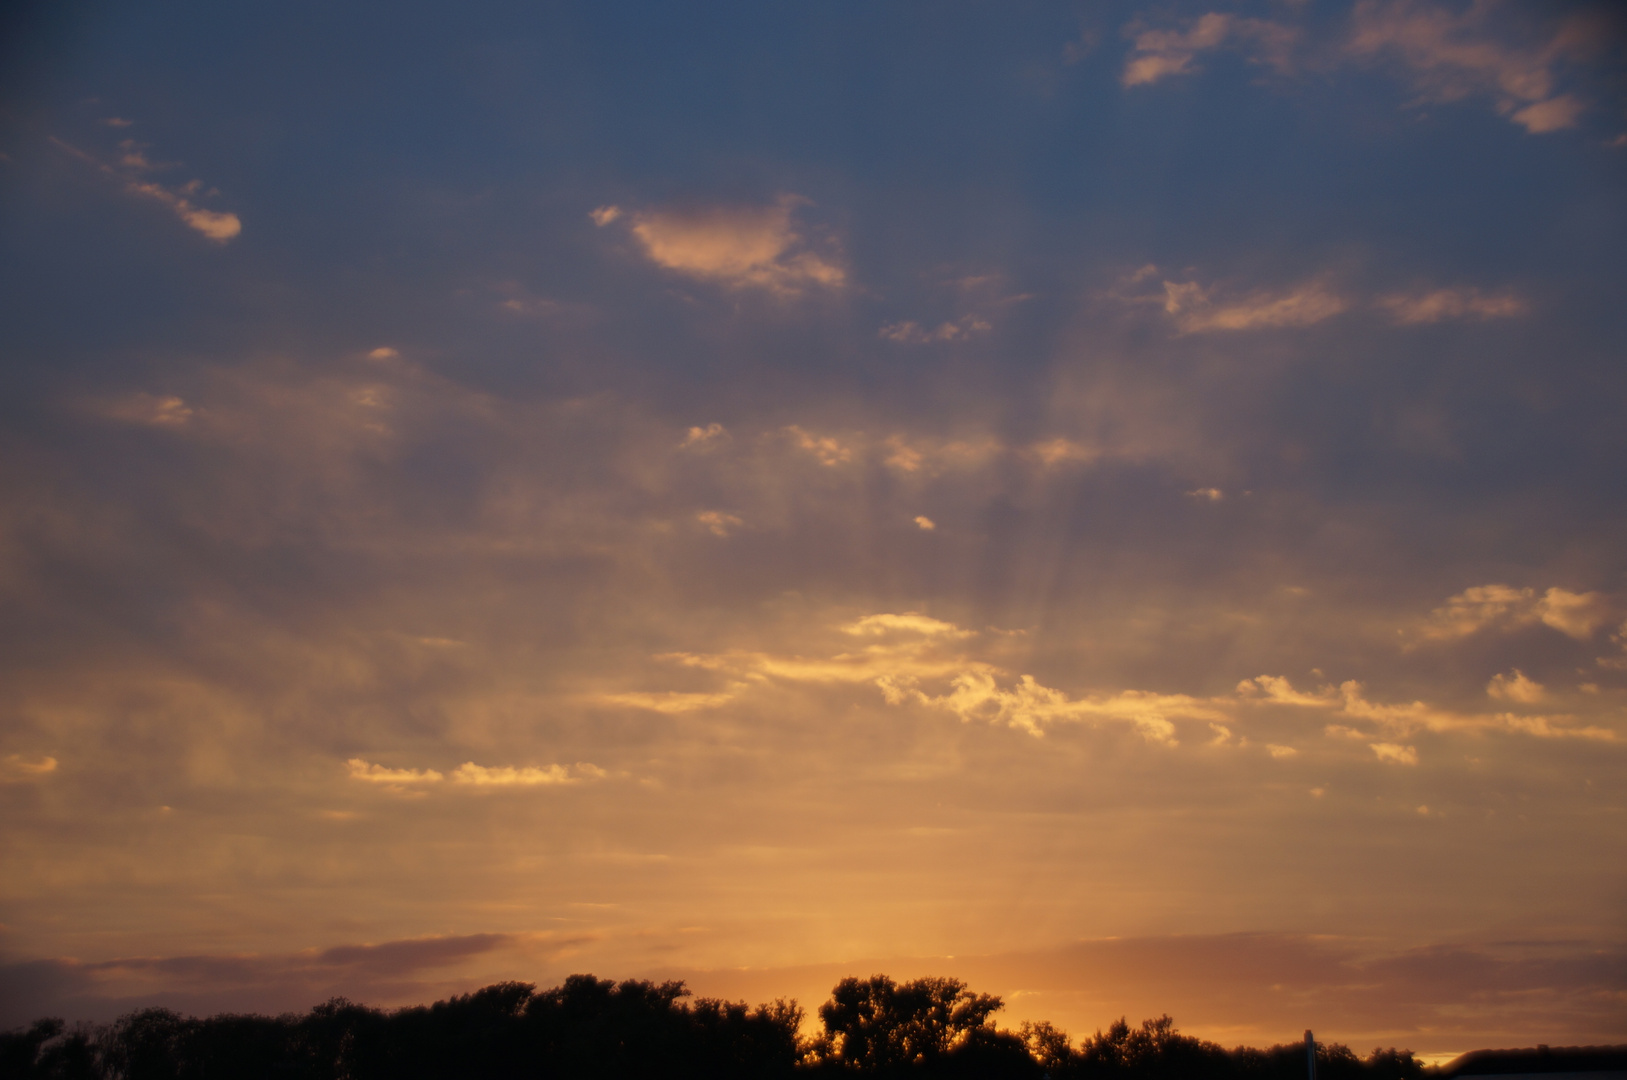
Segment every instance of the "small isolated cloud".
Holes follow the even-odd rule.
[[[783,295],[797,294],[810,287],[839,288],[847,282],[845,269],[812,249],[793,221],[794,209],[807,201],[795,196],[785,196],[769,207],[721,207],[696,210],[651,210],[628,214],[632,233],[646,257],[659,266],[684,275],[737,288],[759,288]],[[604,226],[624,215],[614,206],[594,211],[594,220]]]
[[[1189,497],[1202,501],[1217,502],[1224,500],[1224,493],[1221,489],[1214,487],[1208,487],[1191,490],[1184,493]]]
[[[853,449],[831,436],[816,436],[795,425],[791,425],[784,429],[798,447],[814,456],[820,464],[829,467],[850,463],[854,457]]]
[[[1267,744],[1266,749],[1270,756],[1274,759],[1280,760],[1290,758],[1298,755],[1299,751],[1295,748],[1285,745],[1271,744]]]
[[[13,782],[35,780],[45,777],[56,771],[59,764],[56,758],[48,756],[33,760],[29,760],[16,753],[6,756],[0,763],[0,782]]]
[[[1514,31],[1501,34],[1493,23],[1495,4],[1479,3],[1452,7],[1409,0],[1362,0],[1353,11],[1353,32],[1346,50],[1359,60],[1388,60],[1404,72],[1424,101],[1453,102],[1475,97],[1490,97],[1497,112],[1535,135],[1573,127],[1586,106],[1573,95],[1556,93],[1557,65],[1576,44],[1571,28],[1563,28],[1548,42],[1534,42]]]
[[[380,347],[372,350],[367,354],[368,358],[373,360],[380,361],[399,358],[400,354],[396,349],[388,347]]]
[[[1511,293],[1485,294],[1476,289],[1463,289],[1441,289],[1419,294],[1392,294],[1378,298],[1377,305],[1388,313],[1394,322],[1401,325],[1427,324],[1450,320],[1486,320],[1524,315],[1530,308],[1523,299]]]
[[[880,338],[904,344],[923,344],[961,340],[992,330],[992,324],[977,316],[967,316],[952,322],[943,322],[935,328],[929,329],[913,321],[904,321],[884,326],[877,332]]]
[[[699,426],[693,426],[688,429],[684,438],[678,446],[682,449],[689,449],[710,447],[728,438],[728,433],[722,424],[714,422],[703,427]]]
[[[604,227],[619,219],[622,215],[622,210],[616,205],[606,205],[597,208],[590,212],[589,216],[596,226]]]
[[[716,536],[725,537],[743,524],[743,519],[736,515],[718,511],[702,511],[695,514],[695,521]]]
[[[1214,299],[1213,291],[1193,282],[1179,283],[1164,280],[1164,310],[1183,334],[1222,331],[1237,331],[1310,326],[1339,314],[1350,308],[1349,302],[1320,283],[1309,283],[1284,292],[1258,292],[1244,298],[1221,302]]]
[[[142,392],[130,395],[118,400],[100,405],[94,410],[109,419],[125,422],[160,427],[177,428],[186,425],[193,417],[194,411],[181,397],[169,395],[155,395]]]
[[[1531,588],[1517,589],[1507,585],[1494,583],[1464,590],[1433,610],[1420,632],[1425,639],[1445,640],[1467,636],[1489,627],[1515,629],[1538,622],[1578,640],[1587,640],[1611,618],[1611,607],[1606,598],[1597,592],[1575,593],[1559,587],[1550,587],[1539,598]]]
[[[1415,747],[1385,742],[1369,743],[1370,748],[1374,753],[1379,761],[1401,765],[1414,766],[1418,764],[1418,755]]]
[[[1539,702],[1544,697],[1544,686],[1526,677],[1517,667],[1507,675],[1499,673],[1493,676],[1486,686],[1486,692],[1491,698],[1529,704]]]
[[[930,518],[924,515],[919,515],[913,518],[914,524],[920,529],[924,531],[933,531],[936,527],[936,523]]]
[[[1211,12],[1189,22],[1181,29],[1152,30],[1126,28],[1134,46],[1121,78],[1123,86],[1149,85],[1171,76],[1196,73],[1193,62],[1197,54],[1227,46],[1243,50],[1253,62],[1267,64],[1280,70],[1287,68],[1292,48],[1298,37],[1296,30],[1274,22]]]

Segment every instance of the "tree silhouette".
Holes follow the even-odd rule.
[[[839,982],[819,1012],[825,1035],[815,1049],[815,1057],[853,1070],[876,1073],[900,1072],[911,1067],[930,1067],[955,1052],[974,1049],[982,1053],[1000,1043],[988,1022],[991,1015],[1003,1006],[1000,997],[971,993],[960,979],[927,977],[899,985],[883,974],[864,980],[850,977]]]
[[[613,981],[577,974],[540,993],[532,983],[504,982],[428,1005],[385,1012],[336,997],[302,1015],[266,1016],[223,1014],[201,1019],[162,1009],[137,1010],[108,1025],[68,1028],[56,1018],[0,1034],[0,1080],[462,1080],[781,1080],[806,1072],[950,1080],[1304,1080],[1303,1044],[1229,1050],[1179,1033],[1168,1015],[1132,1027],[1122,1018],[1076,1045],[1050,1023],[1025,1023],[1018,1032],[999,1030],[991,1023],[1001,998],[972,992],[957,978],[924,978],[900,984],[883,975],[842,979],[819,1011],[822,1035],[801,1039],[802,1008],[785,1000],[757,1006],[691,996],[682,982]],[[1407,1050],[1376,1050],[1365,1061],[1337,1043],[1317,1046],[1320,1080],[1423,1080],[1422,1066]]]

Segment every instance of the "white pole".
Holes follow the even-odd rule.
[[[1304,1037],[1307,1065],[1307,1080],[1316,1080],[1316,1046],[1312,1031],[1307,1028]]]

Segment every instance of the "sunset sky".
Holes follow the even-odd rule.
[[[1444,1055],[1483,1046],[1627,1042],[1627,19],[1614,4],[1439,0],[1201,2],[207,3],[37,2],[7,8],[0,49],[0,1027],[45,1014],[104,1019],[152,1002],[192,1011],[303,1009],[336,993],[383,1006],[417,1003],[505,978],[685,978],[698,993],[818,1004],[841,975],[955,975],[1007,999],[1002,1024],[1047,1017],[1074,1034],[1169,1011],[1182,1030],[1233,1045],[1318,1037]]]

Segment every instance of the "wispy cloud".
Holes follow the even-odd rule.
[[[1214,291],[1193,282],[1179,283],[1165,280],[1163,308],[1183,334],[1223,331],[1240,331],[1311,326],[1345,312],[1351,306],[1350,301],[1321,282],[1311,282],[1280,292],[1258,292],[1232,299],[1217,298]]]
[[[953,321],[944,321],[934,328],[927,328],[913,321],[903,321],[886,325],[879,330],[878,335],[883,339],[903,344],[924,344],[957,341],[985,333],[992,329],[992,324],[980,317],[968,315]]]
[[[1510,292],[1487,294],[1473,288],[1446,288],[1415,294],[1393,293],[1378,298],[1377,303],[1397,324],[1412,325],[1454,320],[1485,320],[1520,316],[1529,313],[1529,305],[1520,297]]]
[[[1572,28],[1564,27],[1544,44],[1521,40],[1511,33],[1499,34],[1493,23],[1494,4],[1479,2],[1457,7],[1406,0],[1363,0],[1354,8],[1348,52],[1359,59],[1388,59],[1404,72],[1422,99],[1447,103],[1473,97],[1490,97],[1497,111],[1535,135],[1573,127],[1586,105],[1579,97],[1556,91],[1558,65],[1575,44]]]
[[[123,141],[117,167],[110,165],[52,136],[53,144],[120,183],[125,191],[162,203],[189,227],[216,243],[224,244],[241,234],[241,221],[235,213],[211,210],[195,203],[204,189],[202,182],[194,179],[178,186],[170,187],[148,178],[147,174],[159,168],[147,160],[140,146],[129,140]]]
[[[1261,676],[1239,684],[1239,697],[1274,705],[1288,705],[1331,710],[1346,720],[1360,723],[1374,731],[1347,723],[1329,723],[1324,730],[1330,738],[1367,740],[1376,734],[1394,740],[1425,731],[1437,734],[1452,733],[1495,732],[1549,739],[1578,739],[1616,743],[1621,737],[1613,728],[1575,723],[1574,717],[1529,715],[1510,713],[1486,714],[1462,713],[1418,700],[1396,704],[1373,702],[1367,698],[1362,684],[1354,680],[1308,692],[1295,690],[1285,677]],[[1509,698],[1525,704],[1540,697],[1540,687],[1531,684],[1517,689],[1536,695],[1526,699]],[[1382,751],[1379,757],[1393,760]]]
[[[0,782],[10,782],[42,779],[58,770],[59,761],[54,757],[46,756],[31,760],[20,754],[12,753],[0,760]]]
[[[1187,22],[1177,29],[1144,29],[1134,24],[1126,30],[1134,45],[1121,77],[1124,86],[1149,85],[1169,77],[1196,73],[1194,61],[1198,54],[1228,46],[1244,52],[1251,61],[1282,69],[1288,65],[1291,50],[1299,34],[1295,29],[1276,22],[1212,12]]]
[[[1484,321],[1529,315],[1531,304],[1512,290],[1487,291],[1471,286],[1463,286],[1392,292],[1373,297],[1336,287],[1323,277],[1284,288],[1263,288],[1245,292],[1192,280],[1163,280],[1158,295],[1141,289],[1110,293],[1115,300],[1131,305],[1158,305],[1182,334],[1246,331],[1312,326],[1342,313],[1379,313],[1398,327],[1457,321]],[[1157,273],[1150,265],[1123,280],[1123,286],[1134,286]]]

